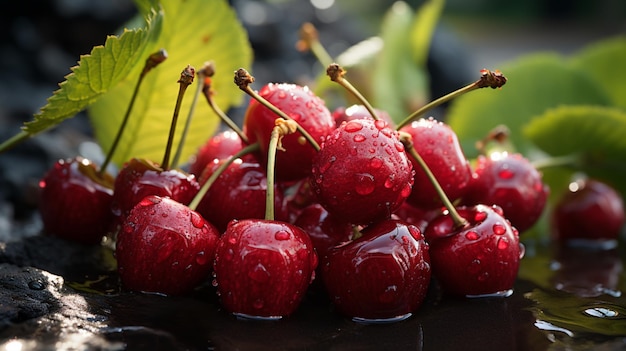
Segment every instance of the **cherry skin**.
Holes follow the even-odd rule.
[[[199,178],[207,165],[215,159],[224,159],[235,154],[243,148],[243,143],[238,134],[230,130],[226,130],[217,133],[207,140],[207,142],[199,148],[194,158],[189,166],[189,172]]]
[[[336,309],[342,314],[353,318],[357,321],[370,322],[398,321],[407,318],[421,306],[427,294],[431,276],[431,269],[428,246],[417,227],[395,220],[386,220],[370,225],[362,231],[362,236],[352,241],[330,248],[321,262],[323,280],[329,295]]]
[[[332,111],[332,115],[337,127],[343,122],[358,119],[373,119],[370,113],[364,105],[359,104],[355,104],[348,107],[339,107]],[[394,127],[394,123],[390,115],[385,111],[378,109],[374,109],[380,119],[384,120],[392,127]]]
[[[334,216],[324,209],[320,204],[315,203],[303,208],[293,223],[308,234],[319,257],[324,257],[328,249],[341,243],[351,240],[354,234],[352,225]]]
[[[265,209],[267,186],[267,176],[264,168],[254,157],[248,156],[233,161],[220,176],[216,179],[198,205],[197,211],[218,228],[220,232],[224,232],[229,222],[234,219],[262,219],[265,215]],[[276,219],[284,219],[288,216],[282,205],[284,196],[281,187],[274,186]],[[219,161],[215,160],[206,167],[200,180],[202,185],[225,160]]]
[[[115,189],[111,206],[114,215],[119,222],[123,221],[133,207],[144,198],[149,195],[157,195],[163,197],[168,197],[175,201],[179,202],[186,205],[191,201],[199,189],[199,185],[195,177],[178,170],[163,170],[157,165],[148,160],[134,158],[125,164],[118,174],[115,180]]]
[[[326,208],[328,212],[353,224],[366,224],[389,218],[394,211],[399,208],[412,191],[414,173],[412,165],[405,152],[403,144],[399,140],[398,133],[381,120],[375,121],[371,119],[359,119],[343,123],[324,139],[320,150],[314,159],[310,184],[320,204]]]
[[[522,233],[533,226],[542,214],[546,204],[549,191],[548,186],[543,183],[541,173],[524,157],[518,153],[510,154],[506,152],[495,152],[488,157],[482,155],[477,158],[471,183],[462,203],[468,205],[480,204],[497,205],[502,208],[506,217],[510,220],[512,225]]]
[[[306,233],[298,227],[284,222],[260,219],[249,219],[238,221],[232,221],[218,243],[214,265],[215,281],[222,304],[226,310],[239,316],[264,319],[276,319],[290,315],[297,309],[309,285],[314,278],[314,272],[317,266],[318,259],[310,239]]]
[[[59,160],[44,176],[39,183],[41,189],[39,207],[45,233],[87,245],[98,244],[111,228],[112,216],[110,209],[113,193],[113,177],[105,173],[101,179],[97,174],[97,167],[87,159],[80,157],[66,160]]]
[[[592,240],[617,240],[623,228],[625,219],[623,199],[619,193],[609,185],[601,181],[593,179],[575,181],[558,201],[552,213],[553,240],[562,243],[566,243],[570,241],[583,239]]]
[[[461,207],[457,209],[459,215],[467,220],[469,224],[457,229],[449,213],[442,214],[431,221],[424,234],[430,246],[430,254],[433,267],[433,274],[441,286],[444,293],[456,296],[507,296],[511,294],[517,275],[520,260],[524,253],[523,245],[520,245],[518,232],[503,215],[502,209],[496,206],[477,205],[470,207]]]
[[[204,281],[209,279],[219,236],[218,230],[198,214],[182,204],[166,197],[151,195],[143,199],[134,206],[118,234],[115,255],[117,259],[119,276],[124,287],[134,291],[153,292],[171,295],[178,295],[187,293]]]
[[[413,147],[422,158],[440,184],[446,195],[452,201],[461,198],[465,193],[472,177],[471,167],[462,150],[455,132],[447,125],[431,117],[426,119],[422,118],[401,128],[400,131],[410,134],[413,141]],[[415,169],[414,189],[407,200],[411,205],[428,210],[442,206],[442,202],[434,187],[416,160],[411,157],[410,159]]]
[[[294,120],[318,142],[335,128],[335,123],[324,101],[315,95],[308,88],[299,85],[282,83],[278,84],[269,83],[262,87],[258,94],[267,100]],[[277,153],[275,171],[277,181],[294,181],[308,177],[311,170],[312,159],[316,152],[313,146],[309,144],[300,132],[297,132],[283,137],[282,142],[283,147],[286,151]],[[260,146],[261,164],[267,165],[267,153],[271,134],[277,115],[255,99],[251,99],[244,117],[243,130],[247,136],[250,143],[259,142]]]

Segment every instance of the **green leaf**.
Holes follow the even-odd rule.
[[[34,116],[34,120],[26,123],[23,128],[25,132],[32,135],[55,126],[67,118],[72,117],[92,103],[114,86],[124,79],[133,68],[145,60],[146,50],[159,34],[161,27],[163,14],[153,12],[146,22],[146,29],[125,30],[121,36],[109,36],[104,45],[94,47],[90,54],[82,56],[77,66],[71,68],[72,73],[66,76],[66,80],[59,84],[60,88],[48,99],[48,103]]]
[[[380,36],[383,40],[384,46],[378,57],[375,70],[370,71],[373,76],[373,102],[375,106],[388,112],[394,121],[401,121],[412,111],[425,104],[428,93],[428,78],[425,69],[417,65],[413,59],[414,55],[411,45],[407,45],[407,35],[410,35],[414,22],[414,12],[407,3],[399,1],[394,3],[383,19]]]
[[[624,160],[626,153],[626,111],[612,107],[590,106],[562,106],[547,111],[530,122],[524,129],[524,134],[536,145],[542,150],[553,156],[578,155],[582,161],[579,170],[591,176],[605,180],[617,188],[622,194],[626,196],[626,164]]]
[[[571,62],[573,66],[586,73],[611,97],[614,105],[626,108],[626,76],[626,65],[622,64],[626,61],[626,37],[622,36],[614,38],[608,39],[594,43],[585,48],[573,57]]]
[[[241,103],[244,94],[233,84],[233,72],[238,68],[251,66],[252,52],[246,32],[238,20],[234,11],[225,0],[189,0],[185,1],[162,0],[161,5],[165,14],[161,35],[152,47],[153,52],[163,47],[168,53],[168,59],[148,74],[144,80],[126,128],[113,158],[113,162],[120,165],[134,157],[145,158],[160,162],[164,153],[179,88],[177,82],[183,69],[189,64],[199,70],[207,60],[215,61],[216,73],[212,80],[212,87],[215,92],[214,101],[226,112],[231,106]],[[126,110],[141,68],[137,67],[129,75],[129,79],[117,86],[90,107],[89,112],[96,138],[105,151],[109,149]],[[202,96],[198,103],[181,157],[181,163],[197,150],[215,130],[220,123]],[[197,84],[203,84],[196,80],[188,89],[182,105],[173,146],[177,146]]]
[[[519,152],[529,155],[537,148],[522,133],[522,128],[535,116],[543,113],[546,109],[566,104],[588,104],[610,106],[611,100],[600,87],[585,74],[567,63],[564,58],[555,54],[540,54],[527,55],[502,67],[503,74],[508,78],[507,84],[498,90],[482,89],[471,92],[456,99],[452,102],[446,118],[447,122],[457,134],[468,157],[475,157],[478,153],[474,146],[476,141],[480,140],[493,128],[502,124],[507,125],[511,132],[511,140]]]
[[[413,55],[413,60],[418,67],[426,68],[426,65],[429,51],[434,32],[443,11],[445,4],[445,0],[431,0],[424,3],[417,12],[414,18],[411,33],[411,43]]]

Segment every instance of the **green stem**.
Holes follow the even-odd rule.
[[[313,24],[309,22],[305,22],[301,27],[299,32],[300,40],[298,46],[301,51],[310,50],[321,64],[326,67],[332,63],[333,59],[324,47],[319,40],[319,34],[317,30]]]
[[[163,160],[160,167],[164,170],[168,170],[169,168],[170,154],[173,143],[177,121],[180,110],[185,92],[187,88],[193,81],[195,74],[194,68],[188,65],[182,72],[178,83],[180,83],[179,90],[171,124],[167,143]]]
[[[410,135],[402,135],[402,141],[407,151],[418,163],[427,176],[450,215],[455,225],[455,228],[459,228],[468,224],[468,221],[463,218],[458,212],[445,193],[445,192],[430,169],[421,156],[414,147]]]
[[[337,64],[335,63],[328,65],[326,73],[331,79],[331,81],[335,82],[342,86],[361,102],[366,108],[371,115],[374,120],[380,120],[380,118],[373,107],[369,102],[348,80],[343,77],[345,75],[346,71]]]
[[[274,185],[275,163],[276,153],[278,146],[279,141],[282,136],[281,131],[282,130],[280,126],[275,126],[272,130],[268,148],[267,170],[266,174],[267,178],[266,203],[265,214],[265,220],[274,220],[275,216],[274,202],[275,200]]]
[[[249,141],[247,137],[231,118],[228,117],[217,105],[212,98],[211,88],[211,84],[209,82],[205,82],[203,85],[202,91],[210,107],[214,112],[221,120],[224,123],[232,130],[236,133],[245,144],[249,144]]]
[[[195,211],[197,207],[215,181],[236,159],[240,158],[245,155],[258,151],[260,148],[258,143],[252,143],[254,144],[248,145],[227,159],[216,169],[202,186],[198,192],[188,206],[190,209]]]
[[[141,85],[145,77],[150,71],[167,58],[167,54],[165,50],[162,49],[157,52],[149,56],[139,77],[134,89],[133,94],[115,138],[97,174],[98,178],[102,178],[111,161],[115,151],[117,148],[121,139],[122,134],[125,129]]]
[[[195,110],[198,98],[202,90],[202,85],[198,84],[197,83],[197,87],[187,117],[184,128],[182,132],[180,140],[178,144],[177,150],[172,161],[172,168],[176,168],[179,162],[186,139],[191,123]],[[199,75],[200,79],[202,77]]]
[[[25,140],[31,137],[32,135],[24,130],[20,131],[20,132],[9,139],[0,144],[0,152],[3,152],[15,146]]]

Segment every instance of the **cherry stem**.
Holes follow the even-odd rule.
[[[97,174],[98,178],[102,178],[107,169],[118,146],[128,121],[141,85],[145,76],[154,68],[167,59],[167,52],[163,49],[162,49],[152,54],[147,58],[142,71],[135,86],[134,91],[121,124],[118,130],[115,138]]]
[[[197,207],[204,197],[212,185],[223,172],[237,159],[257,151],[260,149],[259,143],[254,143],[246,146],[236,153],[232,155],[228,158],[216,169],[202,186],[192,200],[188,206],[190,209],[195,211]]]
[[[206,100],[210,107],[214,112],[221,120],[225,124],[232,130],[236,133],[245,144],[249,144],[249,141],[247,137],[234,121],[223,112],[215,102],[212,97],[213,95],[211,78],[214,74],[215,70],[213,62],[209,62],[203,71],[205,71],[205,76],[203,80],[202,88],[202,92],[205,96]]]
[[[407,133],[401,132],[400,137],[401,142],[405,145],[405,148],[408,152],[418,163],[427,176],[429,180],[435,189],[442,202],[448,211],[455,225],[455,228],[459,228],[467,225],[469,222],[460,215],[448,197],[438,181],[424,160],[414,147],[411,135]]]
[[[240,89],[269,109],[284,120],[293,120],[292,118],[250,88],[249,85],[254,82],[254,77],[249,74],[245,69],[241,68],[235,72],[234,82]],[[297,123],[297,131],[301,133],[304,137],[315,150],[319,152],[320,147],[316,140],[303,128]]]
[[[170,155],[175,133],[176,126],[183,98],[186,90],[189,85],[193,83],[193,81],[195,74],[195,70],[192,66],[188,65],[181,73],[180,79],[177,81],[180,85],[176,103],[173,115],[169,134],[164,156],[163,160],[161,164],[161,169],[168,170],[170,166],[169,163],[170,159]]]
[[[539,170],[548,168],[553,167],[575,167],[580,166],[582,160],[579,154],[574,154],[570,155],[550,157],[535,160],[531,162],[532,166]]]
[[[441,97],[423,106],[414,112],[397,125],[396,129],[398,130],[408,124],[415,119],[434,108],[441,105],[446,102],[471,91],[482,88],[489,87],[493,89],[500,88],[505,84],[507,80],[499,70],[492,71],[483,68],[480,72],[482,76],[477,81]]]
[[[321,64],[326,67],[331,64],[333,60],[329,53],[326,50],[319,40],[319,34],[317,30],[313,24],[309,22],[304,22],[299,30],[299,34],[300,40],[296,44],[297,49],[302,52],[310,50]]]
[[[202,85],[198,84],[187,116],[187,118],[178,145],[177,150],[172,161],[171,168],[176,168],[179,162],[189,129],[190,127],[197,103],[198,98],[202,90]],[[205,77],[206,64],[203,68],[195,73],[201,81]]]
[[[275,214],[274,204],[275,200],[274,186],[275,180],[275,159],[277,150],[285,151],[281,144],[282,138],[286,135],[294,133],[297,131],[297,123],[292,120],[280,119],[280,118],[275,121],[275,125],[272,130],[268,148],[267,167],[267,180],[266,201],[265,220],[274,220]]]
[[[374,120],[380,120],[380,118],[373,107],[365,97],[343,76],[347,73],[341,66],[336,63],[333,63],[329,65],[328,64],[326,72],[332,81],[337,83],[343,87],[348,91],[354,95],[366,108],[371,115]]]

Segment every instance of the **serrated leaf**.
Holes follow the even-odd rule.
[[[579,170],[609,182],[626,195],[626,137],[626,112],[618,108],[595,106],[562,106],[547,111],[534,119],[524,128],[524,134],[539,148],[552,156],[579,155],[582,160]]]
[[[446,120],[457,134],[467,157],[475,157],[478,153],[474,144],[480,140],[493,128],[502,124],[507,125],[511,132],[511,139],[517,150],[525,154],[530,154],[536,148],[522,133],[522,128],[535,116],[543,113],[546,109],[566,104],[590,104],[607,106],[611,105],[611,100],[598,85],[585,74],[568,64],[563,57],[553,54],[540,53],[525,56],[514,62],[505,65],[501,68],[503,73],[508,79],[507,84],[498,90],[484,89],[471,92],[452,101]]]
[[[168,59],[147,75],[142,85],[126,128],[113,158],[113,162],[120,165],[133,157],[145,158],[160,162],[164,153],[179,88],[177,82],[183,69],[189,64],[199,70],[207,60],[215,61],[216,74],[212,79],[212,87],[215,92],[214,100],[225,111],[243,100],[243,93],[233,84],[233,73],[236,69],[251,66],[252,53],[246,32],[238,20],[234,11],[225,0],[162,0],[161,5],[165,14],[162,32],[158,41],[151,47],[155,51],[162,47],[168,52]],[[89,112],[96,138],[105,151],[109,149],[124,115],[141,67],[129,73],[132,78],[120,84],[90,107]],[[219,121],[202,97],[198,103],[181,157],[182,163],[217,129]],[[196,81],[187,90],[180,113],[174,146],[176,147],[197,85],[202,83]]]
[[[154,12],[147,20],[145,29],[125,30],[121,36],[109,36],[104,45],[94,47],[90,54],[81,56],[77,66],[71,68],[72,73],[66,76],[66,80],[59,84],[60,88],[48,99],[48,103],[34,116],[34,120],[26,123],[23,128],[25,132],[32,135],[53,127],[84,109],[125,78],[132,69],[139,63],[144,61],[146,49],[151,43],[155,41],[161,29],[163,14]]]
[[[611,97],[614,105],[626,108],[626,65],[622,64],[626,61],[626,37],[621,36],[619,37],[603,40],[592,44],[585,48],[574,56],[571,63],[573,66],[586,73]]]
[[[394,121],[401,121],[412,111],[426,103],[428,92],[428,79],[425,69],[414,62],[413,57],[412,46],[407,44],[407,33],[411,33],[411,29],[414,24],[415,13],[406,2],[398,1],[388,10],[383,19],[380,36],[383,40],[384,45],[376,63],[376,69],[371,71],[373,78],[373,102],[375,106],[388,112]]]

